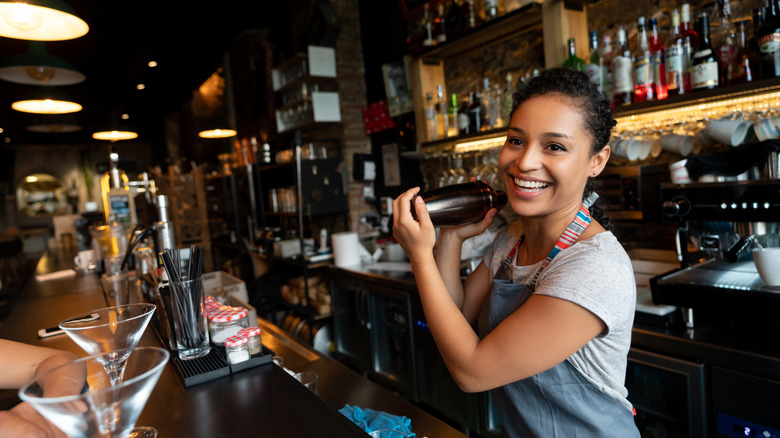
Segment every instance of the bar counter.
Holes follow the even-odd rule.
[[[338,362],[298,342],[267,321],[260,319],[263,345],[285,359],[285,367],[294,371],[316,371],[319,376],[319,395],[312,393],[281,368],[272,364],[265,364],[185,389],[171,362],[166,367],[136,425],[156,427],[160,437],[235,437],[246,436],[283,437],[362,437],[369,436],[337,410],[348,404],[410,418],[413,432],[419,437],[465,437],[462,433],[417,407],[401,396],[367,379]],[[13,309],[0,328],[0,337],[26,343],[70,351],[82,357],[87,354],[65,335],[38,340],[37,331],[42,328],[55,326],[68,316],[104,306],[98,275],[77,273],[75,277],[39,282],[33,276],[29,279]],[[72,255],[53,252],[40,258],[35,275],[72,267]],[[141,339],[139,346],[162,346],[152,328],[148,327]]]

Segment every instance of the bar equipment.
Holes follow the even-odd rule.
[[[689,328],[694,327],[694,308],[751,319],[779,320],[775,310],[780,302],[778,289],[765,285],[759,277],[748,248],[752,246],[779,247],[780,180],[753,180],[723,183],[662,184],[660,190],[663,220],[677,220],[676,241],[677,253],[681,269],[655,277],[651,280],[653,300],[656,304],[669,304],[683,307],[683,315]]]

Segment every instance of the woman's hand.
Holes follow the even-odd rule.
[[[28,403],[24,402],[7,411],[0,411],[0,438],[66,438],[65,434],[46,420],[39,414]]]
[[[393,201],[393,234],[396,240],[412,260],[423,255],[431,255],[436,241],[436,233],[423,200],[419,197],[414,198],[420,191],[418,186],[405,192]],[[417,220],[411,214],[414,207]]]

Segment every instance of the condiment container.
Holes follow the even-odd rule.
[[[237,364],[248,360],[250,356],[247,346],[247,337],[240,335],[229,336],[225,341],[226,354],[229,364]]]
[[[429,215],[434,226],[456,226],[480,222],[491,208],[502,209],[507,201],[506,193],[502,191],[497,191],[482,181],[464,183],[441,187],[418,195],[425,202]],[[412,212],[416,219],[414,206],[412,205]],[[412,201],[414,205],[416,196]]]
[[[239,336],[245,336],[247,339],[247,347],[250,354],[254,355],[258,354],[262,352],[261,331],[260,327],[249,327],[240,329],[238,333]]]
[[[249,326],[247,315],[249,311],[242,307],[222,307],[211,311],[208,316],[209,320],[209,327],[211,342],[218,345],[224,345],[226,339],[237,334],[240,329],[245,328]]]

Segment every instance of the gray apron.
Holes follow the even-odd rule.
[[[631,411],[613,397],[603,392],[570,364],[567,359],[552,368],[533,376],[491,390],[491,395],[502,422],[502,435],[510,437],[566,437],[640,437]],[[597,197],[594,192],[584,203],[576,218],[567,228],[550,254],[526,284],[513,284],[509,270],[516,251],[523,242],[524,236],[518,241],[493,278],[488,301],[479,316],[480,336],[484,337],[525,302],[533,293],[540,274],[560,251],[572,245],[579,237],[591,220],[588,208]]]

